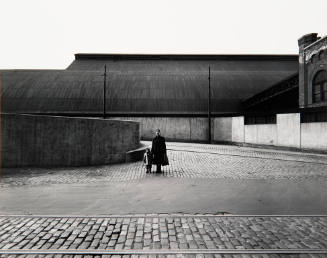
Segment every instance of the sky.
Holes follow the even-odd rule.
[[[74,59],[74,53],[108,53],[181,54],[298,54],[297,40],[304,34],[315,32],[322,36],[327,35],[327,0],[201,0],[195,1],[187,0],[42,0],[0,0],[0,69],[65,69]]]

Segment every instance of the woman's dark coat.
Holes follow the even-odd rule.
[[[165,162],[166,149],[165,138],[159,135],[160,136],[156,136],[152,141],[152,150],[151,150],[153,154],[153,164],[164,165],[166,165]]]

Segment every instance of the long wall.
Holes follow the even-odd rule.
[[[243,143],[289,147],[306,149],[327,150],[327,123],[301,123],[299,113],[292,113],[288,114],[277,114],[277,124],[271,124],[244,125],[244,117],[233,117],[215,118],[215,130],[214,128],[215,135],[214,140],[224,142]]]
[[[303,148],[314,149],[327,150],[327,123],[322,123],[318,122],[316,123],[305,123],[301,124],[301,147]]]
[[[193,141],[195,142],[200,141],[207,141],[208,137],[208,121],[206,118],[194,117],[127,117],[115,117],[115,119],[126,119],[136,121],[140,123],[141,131],[141,135],[142,139],[148,140],[153,138],[155,134],[155,130],[159,128],[161,131],[163,136],[168,140]]]
[[[136,121],[140,123],[142,139],[147,140],[152,139],[155,134],[155,130],[159,128],[166,139],[169,140],[200,142],[204,142],[208,140],[209,127],[207,118],[199,117],[123,117],[116,117],[113,119],[126,119]],[[244,142],[244,117],[227,117],[225,118],[211,118],[211,137],[213,141],[226,142]]]
[[[327,150],[327,123],[300,123],[300,113],[292,113],[288,114],[277,114],[277,124],[268,124],[244,125],[244,116],[232,117],[218,117],[212,118],[211,124],[212,128],[211,133],[211,138],[214,142],[235,143],[242,143],[288,147],[308,149]],[[203,142],[208,140],[208,119],[200,117],[129,117],[128,119],[140,122],[142,139],[152,139],[154,135],[155,129],[160,128],[163,135],[168,140]],[[118,119],[126,119],[126,117],[115,118]]]
[[[7,167],[34,166],[73,166],[94,165],[121,162],[125,162],[126,152],[138,148],[140,143],[139,123],[131,121],[122,121],[85,118],[78,118],[47,116],[19,115],[8,114],[1,114],[1,123],[2,129],[1,134],[2,146],[1,150],[2,166]]]

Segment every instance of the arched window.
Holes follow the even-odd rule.
[[[327,101],[327,72],[326,70],[322,70],[318,72],[317,73],[313,79],[312,90],[312,97],[313,103],[321,102],[323,101]]]

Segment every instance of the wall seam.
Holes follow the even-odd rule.
[[[243,115],[243,143],[245,143],[245,118]]]
[[[276,125],[276,146],[280,146],[279,143],[279,136],[278,138],[279,132],[279,118],[278,120],[279,117],[277,113],[276,115],[276,122],[277,120]]]
[[[192,139],[192,126],[191,119],[193,118],[189,118],[189,123],[190,131],[190,135],[189,138],[191,142]]]
[[[299,117],[300,127],[300,149],[302,149],[302,130],[301,117],[301,113],[299,113]]]

